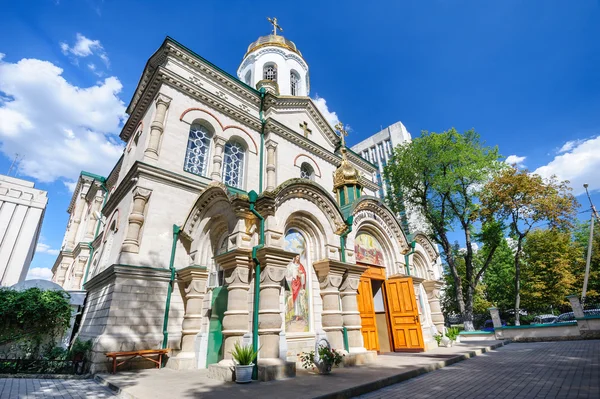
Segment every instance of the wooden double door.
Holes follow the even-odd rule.
[[[361,319],[363,340],[366,349],[380,351],[380,347],[390,348],[394,351],[405,351],[414,352],[424,350],[424,346],[420,320],[413,284],[411,277],[392,278],[386,280],[377,274],[377,269],[372,268],[361,277],[357,299]],[[381,293],[385,310],[385,323],[377,322],[377,315],[374,304],[373,280],[381,280]],[[381,337],[386,337],[390,340],[389,344],[379,342]],[[382,328],[387,328],[387,333],[377,330]]]

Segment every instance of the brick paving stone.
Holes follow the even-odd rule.
[[[600,399],[600,340],[524,343],[515,343],[471,359],[358,397],[362,399],[377,399],[407,397],[414,399],[435,397],[440,398],[574,398]]]
[[[42,398],[65,399],[74,399],[86,398],[94,399],[117,398],[111,391],[93,380],[67,379],[37,379],[15,378],[0,378],[0,399],[35,399]]]

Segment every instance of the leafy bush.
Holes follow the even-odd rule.
[[[37,288],[31,288],[24,291],[18,291],[3,287],[0,291],[0,339],[0,345],[24,343],[28,348],[27,353],[39,354],[42,344],[51,341],[65,332],[69,325],[71,314],[71,307],[69,303],[69,295],[63,291],[43,291]]]
[[[455,341],[457,336],[459,335],[460,331],[457,327],[451,327],[447,329],[446,335],[450,340]]]
[[[327,345],[321,345],[318,349],[319,358],[326,364],[331,365],[339,366],[342,361],[343,357],[339,352],[334,349],[330,349]],[[313,368],[317,365],[314,363],[315,351],[311,351],[309,352],[303,353],[300,357],[302,364],[305,369]]]
[[[443,335],[438,333],[433,336],[436,341],[438,346],[440,346],[442,338],[443,338]]]
[[[242,345],[238,342],[234,342],[234,348],[231,352],[233,358],[238,365],[246,366],[244,365],[252,365],[256,358],[257,358],[258,352],[254,351],[251,345]]]

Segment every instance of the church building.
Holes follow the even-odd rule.
[[[444,327],[439,300],[441,269],[438,251],[424,232],[407,233],[391,210],[378,197],[377,166],[345,147],[346,132],[342,124],[331,127],[310,97],[309,65],[294,43],[280,35],[277,20],[272,19],[273,31],[250,44],[234,77],[168,36],[147,62],[127,110],[129,117],[119,136],[126,144],[123,154],[107,177],[82,171],[68,211],[70,215],[63,246],[53,268],[53,280],[68,290],[85,289],[87,297],[78,332],[79,339],[94,341],[92,372],[107,370],[106,351],[171,348],[167,366],[176,369],[209,368],[215,378],[230,365],[233,344],[240,340],[260,347],[259,365],[282,364],[295,366],[299,354],[314,349],[316,337],[325,335],[333,348],[353,354],[399,351],[423,351],[436,346],[433,336]]]

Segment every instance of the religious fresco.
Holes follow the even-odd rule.
[[[298,231],[290,230],[286,235],[285,240],[284,249],[297,254],[291,262],[287,266],[286,277],[285,302],[285,333],[299,333],[310,331],[309,318],[309,295],[307,286],[308,276],[307,272],[308,268],[307,260],[306,243],[305,239]]]
[[[358,234],[355,240],[355,254],[357,262],[373,264],[373,265],[384,266],[384,260],[382,248],[378,241],[372,236],[368,234]]]

